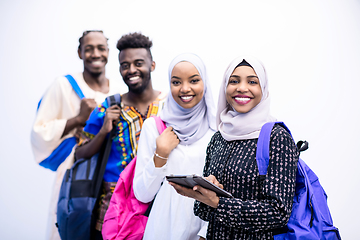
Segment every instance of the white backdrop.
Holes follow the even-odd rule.
[[[305,139],[310,142],[310,149],[301,156],[317,174],[329,197],[328,201],[335,225],[339,227],[343,239],[357,239],[360,210],[358,203],[360,182],[358,172],[360,159],[358,151],[360,145],[358,124],[360,120],[358,91],[360,86],[360,0],[251,1],[247,0],[227,1],[155,1],[90,1],[0,0],[0,101],[3,105],[1,117],[0,158],[0,239],[45,239],[45,230],[50,194],[55,174],[34,162],[30,146],[30,131],[38,101],[46,89],[57,76],[83,70],[82,63],[77,56],[78,39],[84,30],[101,28],[109,39],[110,55],[107,67],[107,76],[122,81],[118,68],[116,42],[124,34],[138,30],[152,38],[154,45],[152,52],[157,65],[152,77],[155,89],[168,91],[167,67],[173,57],[182,52],[193,52],[199,55],[207,65],[213,92],[217,100],[219,85],[226,67],[232,59],[241,53],[252,53],[263,61],[268,71],[272,98],[272,112],[278,119],[286,122],[296,140]]]

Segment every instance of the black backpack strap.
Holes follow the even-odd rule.
[[[118,93],[107,97],[106,99],[108,106],[111,106],[117,104],[120,108],[121,106],[121,95]]]
[[[103,178],[105,171],[109,155],[111,150],[112,142],[113,137],[116,135],[116,126],[114,126],[108,137],[105,148],[104,153],[101,160],[101,165],[99,171],[95,189],[95,194],[99,194],[102,184]],[[121,96],[120,94],[116,94],[108,97],[106,99],[108,106],[112,106],[116,104],[119,106],[121,105]]]
[[[153,199],[150,203],[147,209],[143,215],[147,217],[149,217],[150,212],[152,208],[154,202],[157,194],[156,194]],[[163,182],[161,182],[161,187],[163,184]]]

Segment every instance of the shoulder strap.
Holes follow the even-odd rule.
[[[259,171],[259,175],[266,175],[268,166],[269,164],[269,158],[270,140],[271,132],[275,124],[279,124],[285,128],[289,133],[291,136],[291,132],[283,122],[268,122],[263,125],[260,132],[257,144],[256,155],[256,159]]]
[[[156,124],[159,134],[160,134],[167,128],[165,124],[161,119],[159,116],[153,116],[153,117],[155,120]]]
[[[167,128],[165,124],[159,116],[152,116],[155,120],[156,124],[159,134],[160,134]],[[150,212],[152,208],[153,204],[157,194],[156,194],[151,202],[150,202],[148,207],[143,215],[149,217]],[[161,186],[163,183],[164,182],[161,182]]]
[[[107,97],[106,99],[108,106],[111,106],[117,104],[120,108],[121,104],[121,97],[120,93],[118,93]]]
[[[77,83],[75,79],[70,75],[66,75],[65,77],[66,77],[73,88],[75,92],[76,92],[80,99],[83,99],[85,97],[83,93]]]
[[[95,193],[98,194],[100,191],[102,184],[103,178],[105,171],[109,155],[111,150],[112,142],[113,137],[116,135],[116,126],[114,126],[107,140],[106,145],[103,156],[102,155],[101,163],[95,189]],[[110,107],[111,106],[117,104],[120,106],[121,98],[120,94],[116,94],[114,95],[108,96],[106,99]]]
[[[81,99],[83,99],[85,97],[77,83],[75,79],[70,75],[66,75],[65,77],[67,78],[72,87],[79,97]],[[38,103],[37,110],[38,110],[41,104],[42,100],[42,97]]]

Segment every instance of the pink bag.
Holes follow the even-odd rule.
[[[144,214],[150,203],[143,203],[137,200],[132,189],[136,163],[136,156],[121,173],[113,194],[109,204],[109,206],[104,218],[102,229],[103,240],[118,240],[122,239],[133,240],[141,240],[143,236],[148,217],[144,216]],[[166,128],[166,126],[160,117],[155,116],[155,121],[160,135]]]

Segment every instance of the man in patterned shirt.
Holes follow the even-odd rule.
[[[76,149],[76,159],[88,158],[99,152],[100,148],[106,137],[115,124],[117,132],[113,141],[104,176],[103,191],[101,198],[99,214],[96,227],[98,239],[102,239],[101,234],[103,219],[119,176],[122,171],[136,155],[137,145],[144,120],[149,117],[159,115],[165,99],[165,94],[153,89],[151,78],[151,73],[155,68],[155,62],[153,61],[151,51],[152,43],[149,38],[139,33],[133,33],[122,36],[118,41],[117,46],[119,53],[120,73],[125,83],[128,87],[128,92],[121,96],[121,107],[116,105],[109,107],[106,101],[93,111],[84,129],[84,135],[87,139]]]

